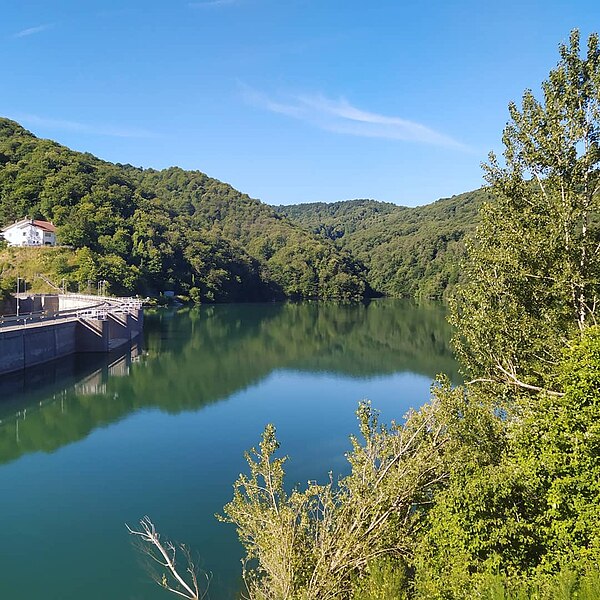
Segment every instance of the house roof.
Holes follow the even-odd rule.
[[[28,219],[22,219],[10,225],[4,227],[1,231],[3,232],[15,227],[24,225],[30,222],[30,220]]]
[[[53,223],[45,221],[39,220],[33,220],[32,223],[33,225],[38,227],[44,230],[45,231],[55,233],[56,229]]]
[[[26,218],[18,221],[1,229],[0,231],[5,232],[15,227],[22,227],[30,224],[48,232],[55,233],[56,229],[53,223],[41,220],[34,220]]]

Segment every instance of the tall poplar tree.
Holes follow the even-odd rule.
[[[543,101],[538,101],[530,90],[525,91],[520,110],[513,102],[509,106],[510,119],[503,133],[504,159],[501,163],[492,152],[484,168],[494,199],[482,208],[482,222],[469,246],[465,268],[466,282],[460,289],[453,307],[453,320],[457,328],[456,347],[471,376],[529,388],[549,387],[560,348],[573,336],[595,322],[600,289],[599,165],[600,161],[600,52],[597,33],[589,36],[586,56],[581,56],[579,31],[573,30],[568,45],[560,45],[560,62],[542,85]]]

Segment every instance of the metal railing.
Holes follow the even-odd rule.
[[[71,319],[77,319],[76,315],[70,314],[62,314],[58,313],[50,314],[43,312],[37,312],[33,313],[28,313],[17,316],[4,316],[0,317],[0,328],[19,327],[35,324]]]
[[[10,316],[0,316],[0,328],[19,327],[35,324],[62,321],[70,319],[81,319],[106,320],[110,314],[136,314],[142,307],[142,300],[133,297],[119,298],[77,294],[66,294],[68,298],[74,300],[89,301],[94,303],[87,306],[75,307],[51,313],[40,311]]]

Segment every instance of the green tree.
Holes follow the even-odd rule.
[[[513,445],[515,457],[529,482],[537,488],[536,495],[542,510],[534,525],[545,540],[546,553],[543,559],[544,567],[550,570],[575,564],[588,562],[598,564],[600,558],[600,327],[594,326],[587,329],[582,337],[565,350],[564,359],[559,368],[559,383],[565,394],[558,396],[543,396],[523,421],[516,433]]]
[[[448,598],[466,600],[477,596],[478,589],[484,598],[591,598],[595,595],[557,595],[558,587],[569,584],[574,591],[598,581],[597,565],[600,558],[600,398],[600,327],[592,326],[565,350],[557,372],[562,395],[540,394],[519,418],[497,418],[482,412],[476,421],[478,429],[458,439],[461,443],[452,449],[448,485],[437,494],[434,505],[426,516],[425,525],[415,553],[415,589],[417,597],[429,600]],[[468,395],[472,404],[481,392],[471,390]],[[506,595],[491,595],[493,586]],[[483,400],[482,406],[490,406],[490,401]],[[501,576],[494,582],[492,575]]]
[[[247,554],[244,575],[250,598],[258,600],[314,600],[351,597],[353,588],[362,589],[361,579],[377,568],[373,561],[386,556],[402,564],[410,546],[410,534],[416,521],[414,509],[427,500],[431,491],[444,477],[440,455],[446,439],[445,433],[436,421],[440,414],[435,403],[410,416],[405,426],[388,429],[379,426],[376,416],[367,404],[360,405],[358,415],[364,442],[353,438],[353,451],[348,455],[352,473],[335,484],[332,480],[324,485],[312,484],[306,489],[286,492],[284,484],[284,459],[272,456],[279,446],[273,426],[266,427],[259,450],[247,453],[250,475],[241,475],[234,487],[234,498],[225,508],[225,520],[235,524]]]
[[[600,230],[598,219],[600,204],[599,182],[600,174],[600,53],[597,34],[590,35],[586,57],[580,57],[579,32],[573,31],[568,45],[560,45],[560,61],[542,86],[543,102],[537,101],[530,90],[524,93],[521,110],[512,102],[509,107],[510,121],[504,132],[504,165],[491,153],[489,164],[484,166],[495,199],[484,205],[481,224],[469,246],[465,268],[467,283],[461,286],[453,306],[453,321],[458,330],[456,345],[462,360],[472,375],[535,389],[549,385],[548,378],[560,356],[560,350],[576,330],[581,330],[594,321],[600,286]]]

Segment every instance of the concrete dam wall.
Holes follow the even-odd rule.
[[[136,338],[143,331],[143,311],[139,302],[128,299],[88,297],[82,296],[53,296],[31,298],[32,311],[42,311],[20,317],[13,317],[4,320],[0,329],[0,375],[13,372],[61,358],[75,352],[108,352],[125,344]]]

